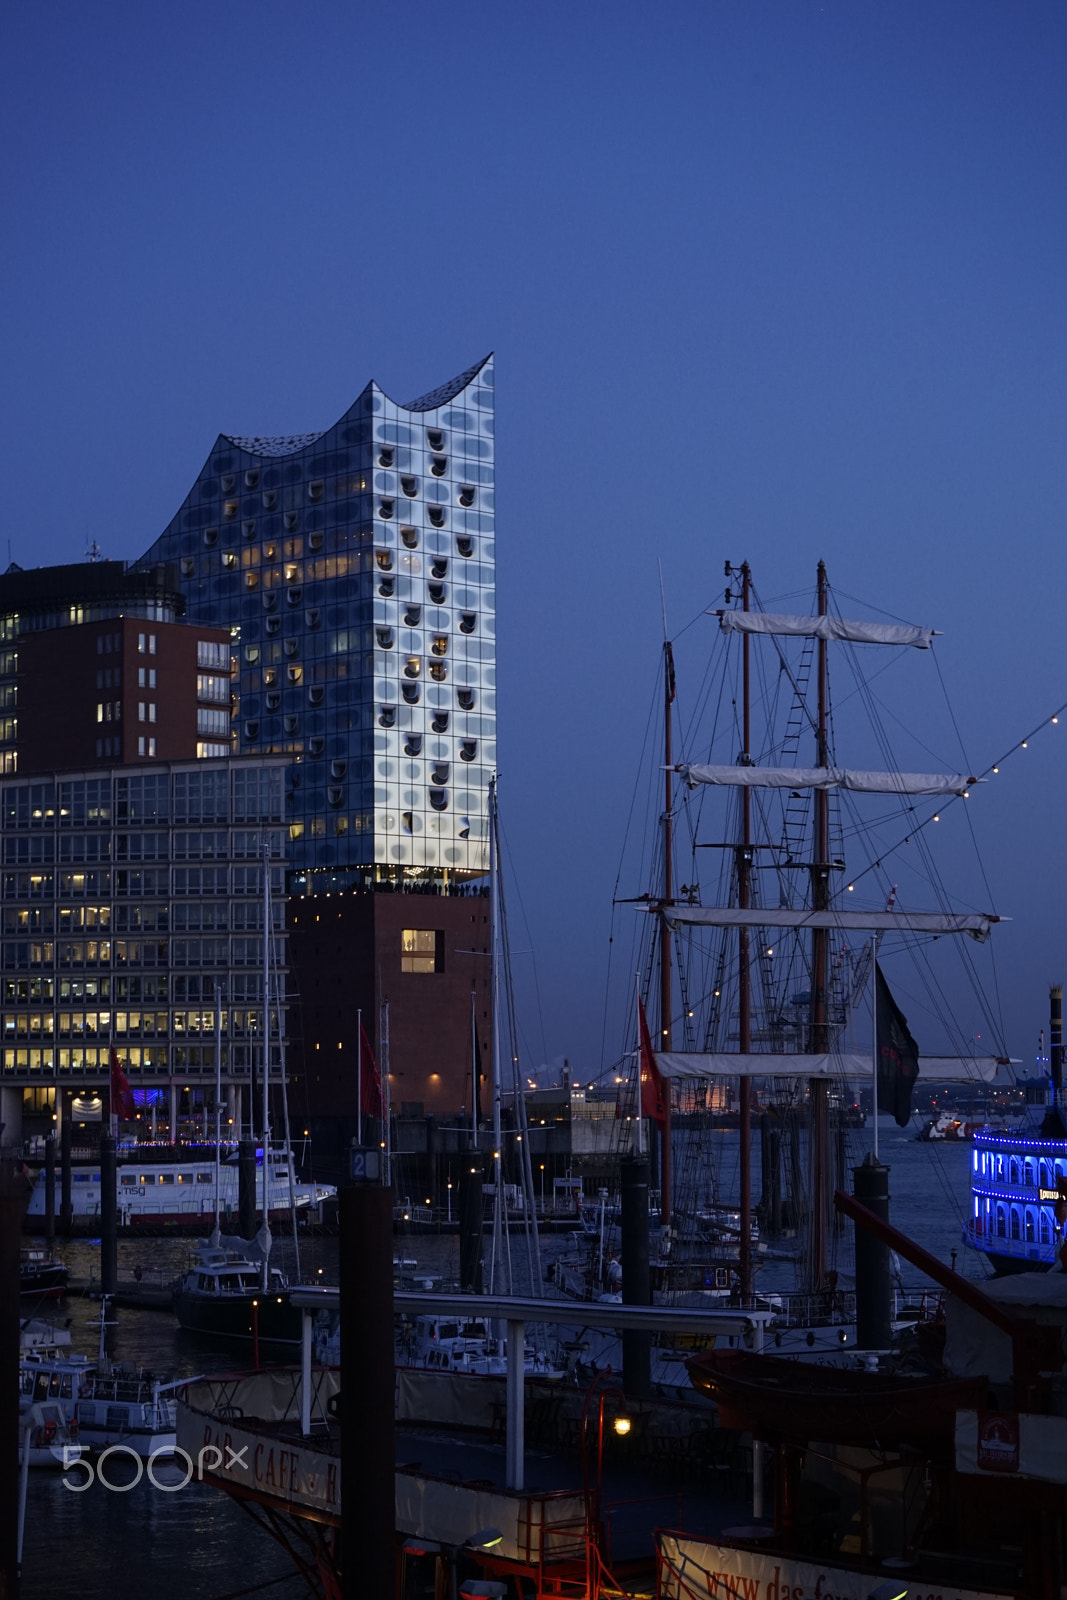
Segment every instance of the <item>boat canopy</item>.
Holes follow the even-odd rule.
[[[870,1053],[809,1054],[656,1052],[656,1062],[663,1077],[673,1079],[702,1079],[715,1076],[834,1078],[872,1076],[872,1058]],[[994,1056],[976,1057],[926,1057],[919,1057],[918,1078],[925,1081],[990,1082],[995,1078],[1000,1058]]]
[[[807,929],[823,928],[836,931],[909,932],[935,935],[965,933],[982,942],[987,938],[993,923],[1005,920],[991,913],[935,913],[892,911],[824,910],[759,907],[749,908],[683,905],[648,908],[660,911],[668,927],[696,926]]]
[[[909,646],[927,649],[936,630],[910,624],[890,624],[848,620],[833,616],[801,616],[737,610],[716,611],[722,630],[727,632],[815,638],[851,642]]]
[[[850,770],[833,767],[809,768],[767,768],[750,765],[706,765],[687,763],[675,767],[691,788],[701,784],[749,788],[792,789],[806,788],[822,790],[841,789],[856,792],[913,796],[940,796],[963,795],[980,780],[972,776]]]

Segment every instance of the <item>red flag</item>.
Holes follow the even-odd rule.
[[[365,1029],[360,1023],[360,1110],[363,1115],[382,1117],[382,1101],[381,1080]]]
[[[639,998],[640,1062],[640,1098],[641,1114],[663,1125],[666,1121],[666,1087],[655,1058],[643,1004]]]
[[[110,1051],[110,1114],[113,1119],[134,1120],[136,1114],[133,1095],[128,1078],[113,1045]]]

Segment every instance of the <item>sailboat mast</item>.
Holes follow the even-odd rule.
[[[662,907],[673,904],[672,753],[672,706],[675,690],[674,664],[671,642],[664,640],[664,695],[665,735],[664,757],[665,779],[663,854],[664,864]],[[659,1049],[668,1053],[671,1049],[672,980],[671,975],[671,933],[665,917],[660,917],[660,1032]],[[664,1227],[669,1225],[671,1217],[671,1104],[670,1079],[665,1077],[663,1085],[664,1118],[661,1127],[661,1222]]]
[[[828,1085],[826,1077],[809,1079],[811,1130],[812,1217],[810,1283],[815,1292],[823,1289],[826,1272]],[[812,935],[811,1018],[809,1049],[814,1054],[827,1054],[829,1047],[828,1005],[828,931],[817,927]],[[814,847],[812,867],[812,905],[814,910],[830,909],[829,802],[827,790],[816,789],[814,797]],[[827,653],[827,641],[821,637],[817,641],[817,710],[816,767],[829,767]],[[817,612],[820,617],[827,615],[828,590],[825,564],[820,560],[817,570]]]
[[[739,1168],[740,1202],[739,1264],[742,1307],[750,1304],[752,1290],[751,1229],[751,1078],[746,1074],[740,1078],[739,1110],[740,1152]],[[751,1052],[751,997],[750,930],[743,926],[739,931],[739,1033],[741,1054]],[[751,790],[745,786],[741,792],[742,814],[741,844],[737,852],[738,892],[739,906],[746,910],[751,903],[752,826],[751,811]],[[742,740],[741,765],[751,765],[750,648],[750,636],[745,633],[742,642]],[[750,610],[751,580],[749,563],[742,564],[742,605],[745,612]]]
[[[499,879],[499,847],[497,801],[497,780],[495,776],[490,780],[489,793],[490,930],[490,994],[492,1046],[493,1140],[493,1180],[494,1184],[493,1229],[490,1274],[490,1293],[498,1292],[497,1274],[498,1264],[502,1265],[504,1216],[503,1204],[502,1131],[501,1097],[502,1093],[501,994],[499,958],[500,914]]]

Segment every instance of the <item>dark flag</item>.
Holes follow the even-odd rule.
[[[908,1028],[906,1019],[895,1002],[880,968],[876,966],[877,1023],[877,1051],[878,1069],[877,1098],[880,1111],[892,1112],[899,1127],[907,1126],[911,1116],[911,1096],[919,1071],[918,1048]]]
[[[639,1056],[640,1092],[639,1101],[641,1115],[664,1125],[666,1121],[666,1090],[652,1046],[643,1004],[639,998],[640,1051]]]

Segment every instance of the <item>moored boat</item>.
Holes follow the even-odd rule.
[[[985,1408],[989,1383],[983,1378],[950,1379],[901,1377],[801,1362],[739,1350],[712,1351],[691,1357],[687,1363],[692,1385],[717,1403],[723,1426],[751,1432],[761,1440],[793,1440],[803,1443],[816,1439],[867,1447],[897,1448],[906,1445],[951,1449],[958,1410]]]

